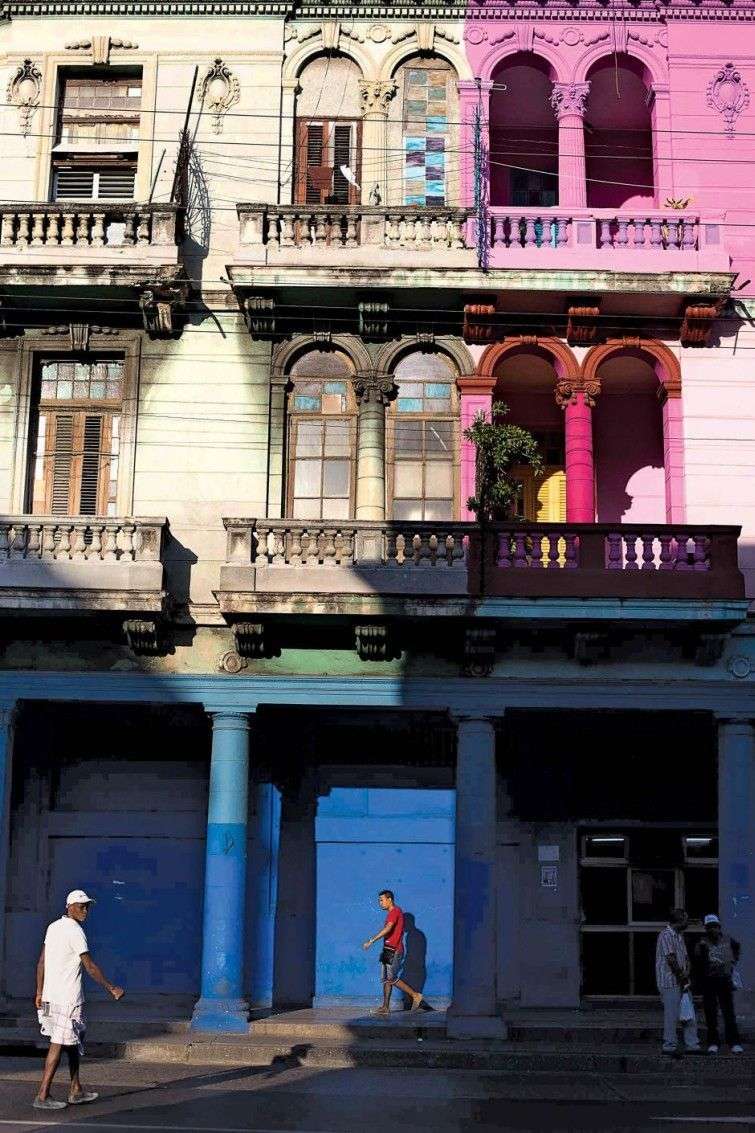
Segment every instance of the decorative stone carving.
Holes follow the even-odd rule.
[[[465,629],[463,673],[469,677],[486,677],[490,675],[495,664],[496,630],[491,627],[470,627]]]
[[[573,654],[576,661],[581,665],[591,665],[606,657],[608,653],[609,641],[607,634],[598,632],[578,632],[574,634],[573,645]]]
[[[162,649],[162,645],[160,637],[160,621],[153,619],[126,619],[123,624],[123,631],[127,642],[132,651],[138,655],[158,655]]]
[[[571,345],[591,346],[596,340],[598,333],[598,319],[600,311],[598,306],[570,306],[568,310],[567,335],[567,342]]]
[[[589,81],[579,83],[554,83],[550,101],[558,119],[571,115],[584,116],[586,109],[586,101],[589,93],[590,85]]]
[[[276,302],[273,298],[261,296],[252,296],[243,300],[243,312],[249,332],[253,340],[260,341],[273,341],[276,337]]]
[[[292,25],[286,25],[285,42],[296,41],[302,43],[313,38],[321,33],[321,29],[319,25],[298,26]]]
[[[66,43],[65,47],[67,51],[92,53],[92,65],[105,65],[109,63],[110,51],[115,50],[137,50],[139,45],[135,42],[105,35],[100,35]]]
[[[237,674],[248,666],[248,660],[232,649],[222,653],[218,659],[218,669],[223,672],[233,675]]]
[[[578,381],[566,378],[557,380],[554,393],[556,402],[560,408],[565,409],[568,403],[576,403],[578,392],[583,393],[585,404],[591,408],[595,408],[595,400],[602,390],[599,380],[593,379]]]
[[[393,379],[390,375],[374,373],[370,374],[360,374],[354,381],[354,391],[358,402],[387,405],[396,396],[396,387]]]
[[[707,90],[707,105],[723,116],[726,136],[733,138],[737,118],[749,104],[750,92],[739,71],[733,63],[728,63],[719,70],[709,84]]]
[[[151,338],[168,338],[174,334],[174,318],[175,310],[184,298],[184,291],[181,287],[173,286],[165,286],[143,291],[139,299],[145,329]]]
[[[239,622],[234,625],[233,632],[237,651],[241,658],[268,658],[280,656],[281,649],[271,640],[270,635],[263,623]]]
[[[686,307],[680,330],[680,341],[683,346],[706,346],[710,339],[714,322],[721,308],[717,305],[713,304],[704,306],[698,305],[691,305]]]
[[[388,302],[359,302],[358,307],[358,332],[363,339],[375,341],[386,341],[390,336],[390,329],[389,316],[390,308]]]
[[[89,347],[89,339],[91,334],[106,336],[117,336],[121,333],[119,328],[101,326],[94,324],[59,324],[45,327],[40,329],[41,334],[51,336],[59,336],[68,335],[72,350],[86,351]]]
[[[466,343],[482,345],[495,341],[495,322],[496,308],[495,304],[467,304],[464,308],[463,331],[463,338]]]
[[[391,629],[386,625],[369,624],[355,626],[355,648],[361,660],[366,661],[389,661],[401,658],[401,650],[396,644]]]
[[[77,324],[71,323],[69,329],[71,350],[77,352],[86,352],[89,347],[89,342],[90,328],[88,324]]]
[[[8,83],[7,92],[7,102],[19,108],[19,122],[22,134],[27,137],[30,132],[32,120],[39,105],[41,95],[42,77],[40,69],[31,59],[27,58],[20,64]]]
[[[387,116],[390,102],[397,92],[397,83],[393,80],[369,80],[359,79],[359,88],[362,114],[378,114]]]
[[[731,675],[738,679],[746,679],[755,669],[755,665],[749,657],[742,655],[738,655],[730,658],[727,664],[727,668]]]
[[[202,82],[201,93],[201,101],[213,117],[213,129],[216,134],[221,134],[223,129],[223,116],[239,101],[240,93],[240,85],[238,79],[219,56],[208,69]]]
[[[550,31],[535,29],[535,37],[554,46],[558,46],[562,43],[573,48],[579,44],[590,46],[609,38],[609,32],[604,30],[591,34],[586,34],[583,29],[578,27],[568,26],[562,30]]]

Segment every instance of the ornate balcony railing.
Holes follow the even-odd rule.
[[[220,603],[226,613],[249,608],[249,595],[324,595],[518,597],[677,599],[743,599],[744,584],[737,560],[738,527],[689,525],[490,524],[482,534],[477,524],[431,522],[339,522],[283,520],[226,519],[227,541],[226,565],[221,569]]]
[[[160,611],[164,605],[163,574],[163,550],[169,524],[165,518],[124,518],[22,516],[0,516],[0,610],[74,609]]]
[[[689,270],[727,271],[730,263],[724,244],[722,216],[704,216],[672,210],[523,209],[496,206],[489,209],[486,236],[490,267],[558,267],[591,270]],[[387,206],[280,206],[243,203],[237,206],[240,223],[240,247],[235,261],[293,265],[308,263],[348,267],[400,266],[441,260],[449,266],[477,266],[477,222],[473,209]],[[606,253],[622,252],[623,260],[606,260]]]
[[[88,248],[176,247],[176,206],[171,204],[105,203],[101,202],[23,203],[0,203],[0,246],[6,254],[9,250],[22,251],[29,249]]]

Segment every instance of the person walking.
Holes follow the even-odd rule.
[[[66,897],[66,913],[48,926],[37,965],[35,1002],[42,1034],[50,1039],[50,1047],[46,1059],[41,1083],[32,1107],[44,1110],[62,1110],[69,1104],[77,1105],[95,1101],[99,1094],[82,1090],[79,1074],[79,1058],[82,1053],[85,1024],[83,1008],[82,968],[117,1001],[123,998],[124,990],[107,979],[90,955],[88,942],[82,926],[86,920],[93,900],[83,890],[74,890]],[[71,1080],[67,1103],[50,1097],[50,1089],[64,1049],[66,1050]]]
[[[684,909],[673,909],[670,915],[668,924],[659,934],[656,947],[656,983],[662,1000],[664,1017],[662,1051],[679,1058],[677,1029],[680,1019],[680,1009],[683,993],[690,994],[690,967],[689,958],[683,934],[688,924],[688,918]],[[696,1052],[700,1050],[696,1021],[693,1007],[691,1019],[683,1021],[684,1045],[689,1052]]]
[[[404,960],[404,915],[401,909],[395,902],[394,892],[386,889],[381,891],[378,896],[378,904],[387,914],[383,928],[374,936],[364,942],[363,947],[366,951],[378,940],[383,940],[383,947],[380,954],[381,978],[383,985],[383,1003],[376,1013],[387,1016],[390,1012],[390,1003],[393,986],[397,988],[412,999],[411,1011],[417,1011],[423,1002],[423,995],[408,985],[401,977]]]
[[[695,948],[695,958],[698,963],[706,1024],[708,1053],[716,1055],[719,1051],[718,1011],[719,1005],[723,1016],[725,1041],[736,1055],[743,1052],[735,1014],[734,999],[733,970],[739,959],[741,948],[740,943],[724,933],[718,915],[709,914],[704,917],[705,935]]]

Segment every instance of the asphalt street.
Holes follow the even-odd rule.
[[[387,1130],[411,1133],[483,1133],[546,1130],[559,1133],[581,1130],[629,1133],[694,1130],[706,1133],[736,1129],[755,1130],[755,1106],[750,1089],[745,1099],[729,1086],[695,1088],[676,1086],[670,1078],[667,1088],[626,1074],[620,1078],[581,1075],[570,1083],[568,1075],[489,1075],[467,1072],[306,1068],[285,1061],[265,1067],[226,1068],[91,1061],[81,1076],[86,1088],[99,1090],[101,1099],[86,1107],[70,1107],[49,1119],[31,1108],[40,1066],[39,1060],[0,1058],[0,1133],[41,1133],[61,1127],[77,1132],[190,1133],[383,1133]],[[53,1096],[65,1097],[66,1075],[60,1074]]]

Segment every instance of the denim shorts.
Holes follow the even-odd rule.
[[[381,972],[381,982],[395,983],[401,977],[404,961],[404,952],[396,951],[390,964],[381,962],[380,966]]]

